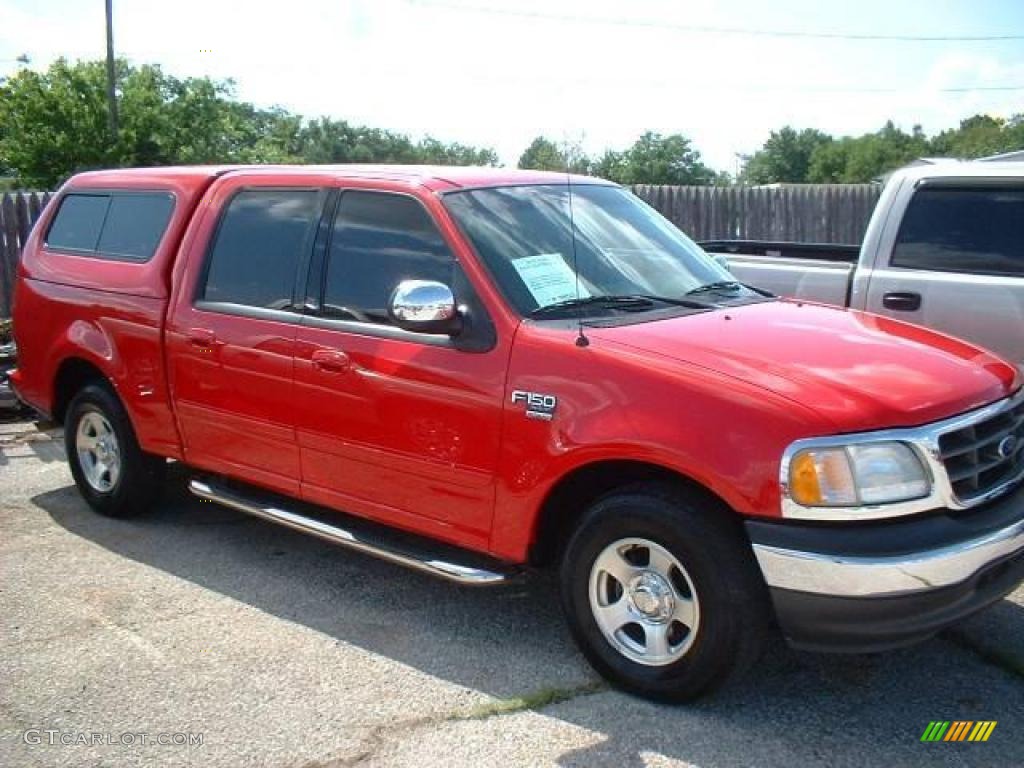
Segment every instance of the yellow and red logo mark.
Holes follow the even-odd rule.
[[[938,741],[955,742],[969,741],[973,742],[988,741],[998,721],[931,721],[920,738],[921,742],[934,742]]]

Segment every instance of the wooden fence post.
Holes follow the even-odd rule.
[[[863,184],[837,185],[818,184],[814,185],[782,185],[778,187],[715,187],[635,185],[632,190],[693,239],[742,239],[855,244],[861,241],[881,189],[879,185]]]
[[[0,318],[10,317],[12,308],[13,290],[21,251],[34,223],[51,198],[51,193],[16,193],[0,194]]]

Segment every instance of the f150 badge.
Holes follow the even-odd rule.
[[[525,414],[528,418],[548,421],[552,420],[557,404],[557,399],[554,395],[518,390],[513,390],[511,396],[512,405],[525,404]]]

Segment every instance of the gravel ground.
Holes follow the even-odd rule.
[[[553,583],[541,577],[515,587],[481,590],[455,587],[190,498],[177,471],[159,509],[140,520],[109,521],[91,513],[72,487],[58,436],[19,422],[0,424],[0,766],[166,765],[227,766],[587,766],[777,766],[1024,765],[1024,589],[968,623],[916,648],[877,656],[826,656],[794,653],[777,642],[754,673],[711,698],[689,707],[658,706],[606,689],[575,651],[561,622]],[[935,719],[998,720],[990,741],[983,744],[920,744],[925,725]],[[161,734],[201,734],[202,745],[147,744]],[[94,737],[111,743],[59,743]]]

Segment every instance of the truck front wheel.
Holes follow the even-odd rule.
[[[649,698],[675,702],[689,700],[718,687],[731,675],[756,661],[771,625],[767,593],[748,545],[718,502],[690,489],[644,484],[612,492],[598,500],[585,514],[564,553],[561,569],[562,601],[572,634],[592,665],[614,685]]]
[[[88,384],[76,394],[69,405],[65,420],[65,446],[71,471],[80,493],[96,512],[109,517],[129,517],[146,511],[158,497],[164,481],[166,460],[142,452],[124,407],[109,388],[100,384]]]

